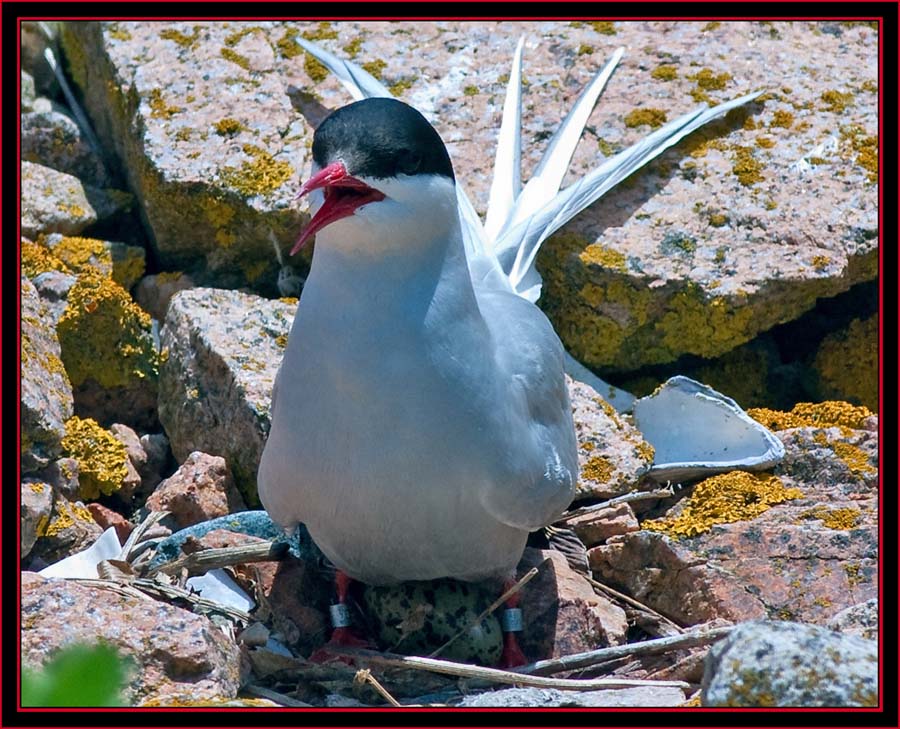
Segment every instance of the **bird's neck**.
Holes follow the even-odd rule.
[[[420,237],[406,246],[392,247],[390,251],[367,252],[360,249],[350,250],[338,245],[329,245],[328,237],[322,234],[316,248],[311,271],[301,298],[301,312],[336,320],[361,319],[368,322],[383,320],[390,325],[417,325],[433,315],[436,303],[451,316],[465,316],[478,310],[467,263],[460,230],[457,224],[424,239]]]

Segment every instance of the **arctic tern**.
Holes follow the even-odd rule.
[[[535,304],[541,283],[533,261],[543,240],[612,187],[700,125],[755,96],[751,94],[713,109],[700,108],[670,123],[559,193],[561,182],[590,111],[622,55],[622,50],[597,74],[549,144],[549,151],[524,189],[519,180],[519,99],[523,40],[518,43],[508,88],[486,225],[482,225],[456,179],[448,153],[438,133],[417,110],[393,98],[379,82],[360,68],[306,41],[298,41],[328,67],[359,100],[330,114],[314,132],[312,173],[298,194],[309,196],[313,215],[291,253],[316,236],[315,253],[273,391],[271,428],[258,472],[259,496],[274,521],[290,531],[301,522],[339,571],[338,600],[343,603],[348,578],[375,585],[448,577],[470,581],[513,575],[529,532],[555,521],[571,501],[578,474],[576,442],[564,371],[573,364],[547,318]],[[348,625],[337,611],[336,634]],[[523,661],[514,648],[506,664]]]

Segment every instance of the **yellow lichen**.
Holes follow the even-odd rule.
[[[734,148],[734,154],[732,168],[733,173],[742,185],[749,186],[761,181],[764,179],[761,173],[762,165],[753,155],[752,150],[748,147],[744,147],[736,145]]]
[[[580,444],[580,449],[586,452],[590,452],[594,450],[595,446],[594,442],[587,441]]]
[[[593,456],[582,466],[581,473],[582,478],[603,483],[609,481],[615,469],[611,461],[607,458],[599,456]]]
[[[150,117],[155,118],[161,118],[168,119],[174,114],[182,112],[184,108],[173,105],[168,105],[162,97],[162,92],[159,88],[155,88],[150,91],[148,98],[151,111]]]
[[[862,582],[864,578],[860,573],[860,565],[851,563],[843,566],[844,570],[847,576],[849,586],[853,587]]]
[[[626,271],[626,256],[622,253],[611,248],[598,244],[590,244],[579,256],[580,260],[587,265],[594,265]]]
[[[827,256],[823,255],[817,255],[812,258],[812,265],[817,271],[821,271],[825,269],[829,266],[831,262],[831,258]]]
[[[246,143],[242,149],[252,160],[244,162],[240,167],[225,167],[221,172],[221,178],[224,183],[248,197],[274,191],[294,176],[294,170],[289,163],[282,161],[276,161],[270,153],[263,149]]]
[[[853,104],[853,95],[849,93],[843,93],[836,90],[827,90],[821,93],[820,99],[826,104],[822,108],[826,111],[839,113],[844,111],[848,105]]]
[[[635,109],[625,115],[624,122],[627,127],[632,128],[644,125],[654,128],[659,127],[667,121],[667,115],[665,111],[660,109],[644,107]]]
[[[865,421],[874,415],[868,408],[840,401],[827,401],[819,403],[797,403],[789,413],[763,408],[751,408],[746,411],[750,417],[772,430],[781,430],[800,427],[843,427],[851,429],[861,429],[865,427]]]
[[[876,473],[877,469],[871,465],[868,455],[861,448],[845,442],[829,440],[821,431],[814,436],[814,441],[820,445],[831,448],[837,457],[845,464],[852,474],[858,477],[863,477]]]
[[[714,525],[752,519],[767,511],[773,505],[802,497],[800,490],[795,488],[786,488],[778,477],[769,475],[756,475],[741,471],[734,471],[712,477],[696,485],[688,502],[678,516],[671,519],[648,520],[643,523],[643,528],[677,537],[683,536],[688,537],[697,535],[707,531]]]
[[[610,35],[614,35],[617,33],[613,21],[593,21],[586,24],[592,28],[592,29],[601,34]]]
[[[296,28],[290,28],[285,31],[283,36],[277,41],[275,45],[279,53],[285,58],[289,59],[297,56],[304,52],[302,47],[297,43],[296,38],[298,32]],[[313,57],[307,54],[309,59]]]
[[[220,55],[227,60],[237,65],[245,70],[250,70],[250,63],[248,58],[236,52],[232,48],[225,47],[220,50]]]
[[[701,32],[708,32],[714,30],[718,28],[722,25],[721,21],[709,21],[701,28]]]
[[[149,315],[134,303],[124,289],[109,278],[94,270],[88,270],[79,275],[69,292],[66,308],[57,326],[63,362],[73,386],[77,386],[91,378],[104,387],[124,386],[140,379],[157,377],[160,361],[150,333],[151,323]]]
[[[765,149],[769,149],[775,146],[775,141],[770,137],[761,136],[756,138],[755,143],[758,147]]]
[[[305,71],[312,81],[318,83],[324,80],[329,73],[327,68],[313,56],[309,53],[305,53],[304,68]]]
[[[793,124],[794,120],[794,116],[791,112],[784,110],[777,110],[773,113],[773,117],[769,124],[770,127],[790,128]]]
[[[244,124],[237,120],[229,117],[230,118],[225,118],[215,123],[214,128],[217,134],[221,136],[231,136],[247,129]]]
[[[841,508],[833,509],[821,505],[805,511],[799,515],[801,519],[814,519],[821,520],[824,526],[830,529],[839,530],[848,530],[856,527],[862,517],[860,510],[853,508]]]
[[[376,59],[362,64],[361,67],[375,78],[381,80],[383,72],[387,65],[386,61],[380,59]]]
[[[708,217],[709,223],[714,227],[722,227],[728,223],[729,219],[728,215],[721,213],[710,213]]]
[[[687,76],[688,79],[694,81],[698,88],[705,90],[723,90],[732,78],[731,74],[724,72],[720,74],[715,74],[710,68],[703,68],[695,74]]]
[[[188,35],[177,30],[169,28],[165,29],[160,32],[160,37],[164,39],[172,41],[184,48],[190,48],[198,41],[201,29],[199,26],[194,26],[192,35]]]
[[[662,64],[654,69],[651,73],[651,78],[667,81],[674,80],[678,75],[676,67],[674,65],[666,64]]]
[[[317,27],[314,29],[307,30],[302,33],[303,39],[314,41],[336,39],[338,36],[338,32],[333,28],[331,22],[323,21],[318,23]]]
[[[363,42],[361,37],[356,37],[351,41],[343,47],[343,51],[348,54],[351,59],[354,59],[359,53]]]
[[[276,344],[279,348],[283,349],[287,346],[288,336],[284,334],[278,335],[275,339]]]
[[[60,271],[66,273],[70,272],[66,264],[41,244],[23,240],[21,244],[21,264],[23,274],[31,278],[48,271]]]
[[[388,86],[389,91],[395,96],[400,96],[412,86],[415,80],[415,77],[410,77],[408,78],[403,78]]]
[[[47,238],[42,236],[38,239],[38,244],[45,247],[66,265],[65,271],[78,274],[91,269],[95,269],[106,275],[111,276],[114,281],[127,290],[136,283],[144,273],[144,257],[137,247],[111,245],[100,240],[75,236],[64,236],[50,245]]]
[[[653,446],[647,442],[642,440],[635,447],[635,452],[641,460],[648,464],[652,464],[655,457],[655,450]]]
[[[79,497],[83,499],[97,499],[101,494],[108,495],[118,490],[127,475],[127,452],[125,446],[91,418],[84,419],[74,416],[65,422],[66,434],[62,440],[63,451],[66,456],[76,459],[79,465]]]

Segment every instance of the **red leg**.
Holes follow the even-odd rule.
[[[521,649],[516,638],[516,633],[521,631],[521,626],[516,624],[513,619],[514,629],[510,630],[504,630],[503,637],[503,649],[500,660],[499,667],[504,669],[508,669],[527,664],[528,661]],[[517,610],[519,602],[519,593],[514,593],[506,602],[507,609],[512,610]],[[504,586],[504,591],[508,590],[514,584],[514,580],[507,580]]]
[[[320,663],[337,658],[329,652],[329,647],[347,647],[372,648],[371,643],[355,635],[349,624],[349,615],[346,608],[346,600],[352,580],[348,575],[338,570],[335,577],[337,604],[331,606],[332,621],[336,624],[329,641],[311,655],[309,661]],[[352,659],[346,658],[339,659],[351,663]]]

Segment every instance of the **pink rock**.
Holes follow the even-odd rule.
[[[641,528],[629,503],[623,503],[601,511],[586,514],[568,521],[567,526],[574,530],[586,547],[592,547],[603,543],[612,537],[637,531]]]
[[[570,568],[564,556],[555,550],[540,550],[528,548],[519,564],[517,578],[521,578],[528,570],[549,558],[549,564],[543,565],[538,574],[522,589],[520,606],[523,613],[523,631],[521,635],[521,647],[530,661],[567,655],[625,642],[627,623],[624,611],[602,596],[595,593],[591,585],[580,575]]]
[[[179,529],[247,508],[236,489],[224,458],[194,451],[172,476],[162,482],[147,500],[147,508],[154,511],[169,510]]]
[[[124,543],[133,530],[135,526],[119,513],[98,503],[94,502],[87,505],[87,507],[96,522],[105,530],[110,527],[114,527],[120,543]]]
[[[34,573],[24,572],[21,579],[22,593],[22,664],[33,667],[45,663],[58,648],[78,643],[94,645],[101,641],[112,645],[135,661],[137,668],[126,690],[126,700],[133,704],[164,704],[220,698],[235,698],[239,685],[239,648],[207,618],[164,602],[123,595],[110,590],[80,584],[67,580],[45,579]]]

